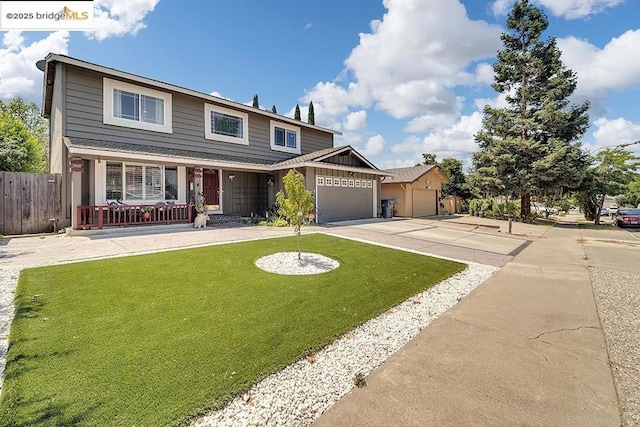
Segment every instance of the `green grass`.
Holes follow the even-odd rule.
[[[256,241],[23,270],[16,293],[16,315],[12,325],[4,388],[0,403],[0,425],[92,425],[152,426],[184,424],[196,416],[221,406],[269,374],[326,345],[346,331],[464,268],[462,264],[318,234],[303,236],[303,250],[325,254],[339,261],[342,265],[332,272],[310,276],[282,276],[261,271],[253,263],[259,257],[281,251],[296,251],[296,237]]]

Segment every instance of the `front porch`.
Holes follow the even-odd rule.
[[[108,205],[97,205],[77,206],[77,214],[78,224],[77,229],[88,230],[95,228],[101,229],[104,227],[127,227],[133,225],[147,225],[181,223],[188,223],[192,222],[192,214],[193,208],[191,204],[179,203],[158,203],[154,205],[130,205],[126,204]]]

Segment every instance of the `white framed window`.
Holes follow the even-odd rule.
[[[132,202],[171,200],[178,200],[178,175],[176,167],[156,165],[113,162],[107,162],[105,176],[106,198]]]
[[[320,177],[317,177],[317,185],[320,186],[324,186],[325,184],[325,179],[326,178],[318,176]]]
[[[275,121],[270,121],[270,133],[271,149],[275,151],[280,151],[295,154],[301,154],[300,143],[300,128],[295,126]]]
[[[107,124],[167,133],[172,133],[172,94],[158,91],[106,78],[103,78],[103,122]]]
[[[355,187],[355,180],[351,179],[349,179],[348,184],[349,187]]]
[[[249,145],[248,134],[248,114],[234,110],[221,107],[210,104],[205,104],[205,138],[208,139],[240,144]]]
[[[340,178],[333,178],[333,186],[338,187],[340,187]]]

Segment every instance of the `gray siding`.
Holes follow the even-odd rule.
[[[172,94],[173,133],[169,134],[103,124],[103,92],[102,83],[103,75],[92,71],[84,70],[66,65],[65,121],[66,125],[66,136],[118,142],[131,143],[160,147],[201,151],[210,153],[273,161],[280,161],[296,156],[291,154],[270,150],[270,118],[259,114],[249,113],[249,146],[222,142],[205,139],[204,116],[204,108],[205,100],[177,93]],[[303,154],[333,146],[333,135],[312,129],[301,128],[301,150]],[[136,82],[126,82],[138,85]]]

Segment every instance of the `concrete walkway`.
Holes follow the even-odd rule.
[[[580,230],[554,227],[532,243],[484,284],[425,329],[412,341],[367,378],[367,388],[355,389],[323,415],[314,426],[413,426],[510,425],[621,426],[621,420],[605,340],[594,300],[587,257],[580,242]],[[629,260],[618,260],[619,263],[629,264]]]

